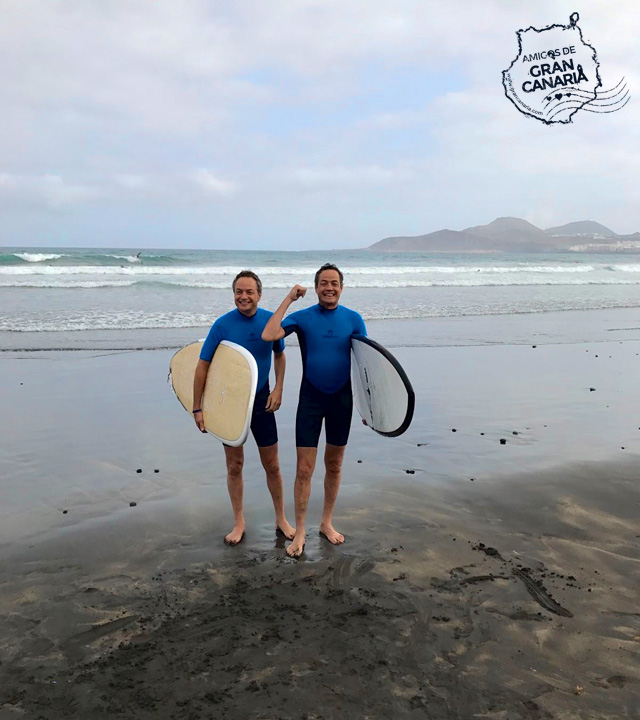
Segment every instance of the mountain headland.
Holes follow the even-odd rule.
[[[584,252],[640,251],[640,232],[621,236],[598,222],[587,220],[573,222],[560,226],[542,229],[523,219],[512,217],[501,217],[486,225],[473,226],[460,231],[444,229],[423,235],[387,237],[366,248],[381,252],[465,252],[469,253],[496,252],[555,252],[559,251]]]

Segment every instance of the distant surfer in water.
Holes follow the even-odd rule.
[[[277,429],[274,413],[280,408],[286,364],[283,341],[263,342],[261,335],[272,313],[258,307],[262,292],[262,284],[258,276],[249,269],[238,273],[232,284],[236,309],[218,318],[212,326],[203,346],[195,373],[193,394],[194,420],[200,431],[206,432],[201,406],[207,372],[215,351],[222,340],[235,342],[250,351],[255,358],[258,368],[258,380],[251,423],[251,430],[256,442],[274,507],[276,520],[276,532],[291,540],[296,530],[287,521],[284,510],[283,484],[279,466]],[[225,543],[233,546],[241,542],[245,534],[245,522],[243,514],[243,478],[244,448],[224,445],[227,473],[227,484],[234,516],[234,528],[224,539]],[[275,385],[272,391],[269,386],[272,351],[274,355]]]
[[[342,544],[346,538],[333,527],[332,520],[341,478],[341,469],[350,429],[353,401],[350,376],[351,356],[351,336],[355,334],[366,335],[365,323],[358,313],[338,304],[343,288],[343,274],[335,265],[327,263],[316,272],[314,284],[319,304],[295,312],[285,318],[285,314],[291,304],[306,294],[307,288],[295,285],[269,320],[262,335],[264,341],[275,342],[295,331],[298,335],[302,354],[303,372],[296,418],[297,467],[294,489],[296,517],[296,532],[292,543],[285,549],[289,556],[298,557],[303,553],[306,539],[305,523],[312,476],[316,464],[318,444],[324,419],[326,442],[325,456],[324,504],[319,534],[333,544]]]

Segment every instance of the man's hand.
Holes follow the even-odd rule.
[[[282,399],[282,390],[278,388],[274,388],[270,394],[269,394],[265,408],[267,412],[275,412],[280,408]]]
[[[202,411],[197,411],[199,412],[194,413],[194,420],[198,428],[202,433],[206,433],[207,431],[205,427]]]
[[[292,302],[296,301],[300,298],[305,296],[307,289],[303,286],[296,284],[289,293],[288,297],[290,298]]]

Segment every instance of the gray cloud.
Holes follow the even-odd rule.
[[[109,222],[144,234],[140,217],[164,218],[151,232],[154,242],[172,244],[178,221],[184,225],[184,237],[207,237],[207,228],[224,223],[226,239],[237,248],[250,241],[278,247],[323,246],[329,228],[336,245],[366,245],[388,234],[426,232],[443,227],[461,228],[506,214],[519,215],[539,224],[557,224],[589,215],[622,233],[640,229],[637,182],[639,117],[634,100],[622,111],[606,117],[579,113],[570,126],[548,128],[519,114],[503,96],[500,73],[517,54],[516,29],[567,21],[575,3],[553,0],[531,3],[401,0],[392,4],[378,0],[205,2],[201,0],[23,1],[4,3],[0,40],[0,94],[4,130],[0,135],[0,204],[12,214],[11,233],[0,242],[32,242],[30,210],[51,212],[51,226],[71,243],[85,239],[87,226],[95,227],[94,242],[109,244]],[[625,75],[634,94],[640,74],[637,34],[640,11],[629,0],[617,4],[615,13],[594,0],[585,0],[579,10],[584,34],[598,49],[605,86]]]

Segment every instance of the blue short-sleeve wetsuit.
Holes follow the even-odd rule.
[[[360,314],[339,304],[335,309],[329,309],[318,304],[288,315],[281,323],[286,335],[296,332],[300,343],[303,367],[303,374],[296,420],[296,446],[301,447],[317,447],[324,418],[326,442],[333,445],[342,446],[347,444],[350,428],[353,403],[350,375],[351,365],[351,337],[355,334],[367,335],[365,324]]]
[[[254,357],[258,368],[258,380],[251,424],[251,431],[259,447],[267,447],[275,444],[278,440],[274,413],[264,411],[270,393],[269,380],[272,352],[279,353],[284,351],[284,341],[266,342],[262,340],[261,335],[272,313],[259,307],[253,316],[247,317],[236,308],[217,319],[211,328],[201,350],[200,359],[210,363],[219,344],[223,340],[231,341],[249,350]]]

